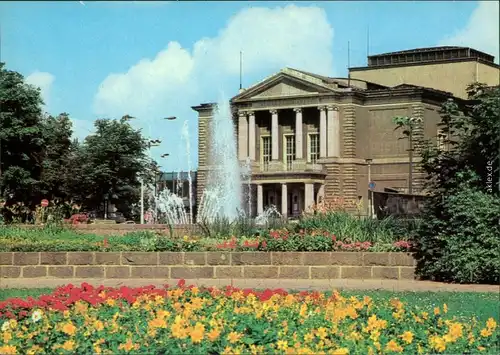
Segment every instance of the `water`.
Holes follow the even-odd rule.
[[[198,214],[198,221],[210,222],[217,218],[233,221],[241,215],[242,207],[242,182],[240,165],[238,161],[235,129],[231,112],[230,104],[227,100],[221,99],[216,107],[210,126],[210,140],[208,145],[211,149],[209,159],[211,167],[209,171],[206,187],[201,199]]]
[[[270,221],[272,219],[281,219],[282,217],[276,206],[272,205],[264,209],[264,211],[255,218],[255,221],[256,225],[267,225]]]
[[[155,198],[156,212],[156,219],[163,219],[168,224],[173,225],[188,224],[192,223],[190,216],[186,212],[184,204],[183,199],[174,193],[170,192],[167,188],[158,194]]]
[[[182,136],[184,138],[186,145],[186,151],[188,166],[188,173],[189,195],[189,216],[190,224],[192,224],[193,220],[192,218],[193,214],[193,198],[192,183],[191,164],[190,145],[189,128],[187,119],[184,123],[183,127]]]
[[[252,171],[251,170],[251,161],[249,157],[248,156],[243,167],[242,174],[242,178],[246,183],[246,187],[247,193],[246,197],[247,207],[246,215],[249,216],[253,215],[252,214],[252,194],[251,175]]]
[[[205,189],[202,194],[198,209],[197,222],[209,223],[219,219],[234,221],[239,217],[252,216],[251,160],[247,158],[244,165],[240,166],[237,154],[237,140],[229,102],[221,99],[215,110],[210,126],[210,140],[208,145],[210,149],[210,168]],[[182,136],[185,141],[185,151],[188,159],[189,205],[189,213],[187,213],[180,192],[181,176],[178,172],[177,194],[165,189],[154,198],[156,208],[155,219],[164,219],[169,225],[193,224],[193,200],[189,132],[187,121],[183,125]],[[270,206],[254,219],[258,225],[267,225],[271,219],[282,217],[275,206]],[[242,189],[244,184],[247,191],[244,197]]]

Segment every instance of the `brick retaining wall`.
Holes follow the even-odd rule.
[[[40,278],[79,279],[86,278],[127,279],[211,279],[250,279],[254,278],[285,279],[381,279],[407,280],[415,278],[414,273],[415,261],[409,253],[322,252],[185,252],[46,252],[2,252],[0,256],[0,278]]]

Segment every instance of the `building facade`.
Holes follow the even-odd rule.
[[[440,107],[444,101],[455,96],[463,97],[458,91],[454,93],[437,89],[443,85],[440,81],[426,83],[426,87],[415,84],[412,78],[395,85],[388,85],[384,67],[378,77],[374,74],[371,81],[359,78],[330,78],[294,69],[287,68],[244,90],[231,99],[231,103],[236,131],[239,161],[244,164],[249,160],[251,164],[251,215],[261,214],[267,206],[275,205],[283,215],[290,217],[298,216],[306,209],[320,202],[330,202],[340,197],[350,201],[365,215],[369,209],[369,182],[374,181],[373,191],[383,191],[389,189],[404,193],[408,192],[411,174],[413,193],[422,192],[423,175],[418,168],[419,159],[415,157],[410,176],[409,144],[400,131],[395,131],[394,116],[409,116],[421,119],[421,123],[415,130],[415,139],[428,138],[437,140]],[[209,124],[212,117],[214,104],[203,104],[192,108],[199,113],[199,134],[198,201],[204,188],[208,171],[212,168],[208,143],[210,134]],[[460,72],[457,87],[464,88],[471,83],[472,73]],[[451,71],[443,61],[444,71]],[[455,62],[451,58],[448,64],[453,66]],[[423,62],[419,65],[423,68],[427,65]]]

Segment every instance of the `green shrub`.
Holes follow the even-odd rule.
[[[374,243],[390,243],[401,240],[405,240],[412,236],[415,232],[418,224],[418,220],[408,220],[396,219],[391,217],[381,220],[365,218],[367,219],[362,219],[344,212],[331,212],[327,213],[321,213],[314,215],[307,216],[301,219],[297,225],[296,230],[302,229],[307,230],[323,230],[335,234],[338,240],[354,242],[360,242],[368,241]]]
[[[485,283],[498,284],[500,280],[500,251],[499,247],[500,227],[498,221],[500,214],[500,200],[498,196],[470,188],[465,188],[449,196],[434,199],[434,203],[428,205],[424,212],[424,219],[415,238],[417,265],[417,273],[423,278],[447,282],[470,283]]]

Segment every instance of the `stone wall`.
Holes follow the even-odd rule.
[[[22,278],[31,279],[35,278],[54,279],[114,279],[381,279],[406,280],[415,278],[414,273],[415,261],[410,254],[402,253],[324,252],[194,252],[187,253],[163,252],[4,252],[0,254],[0,277],[5,279]]]

